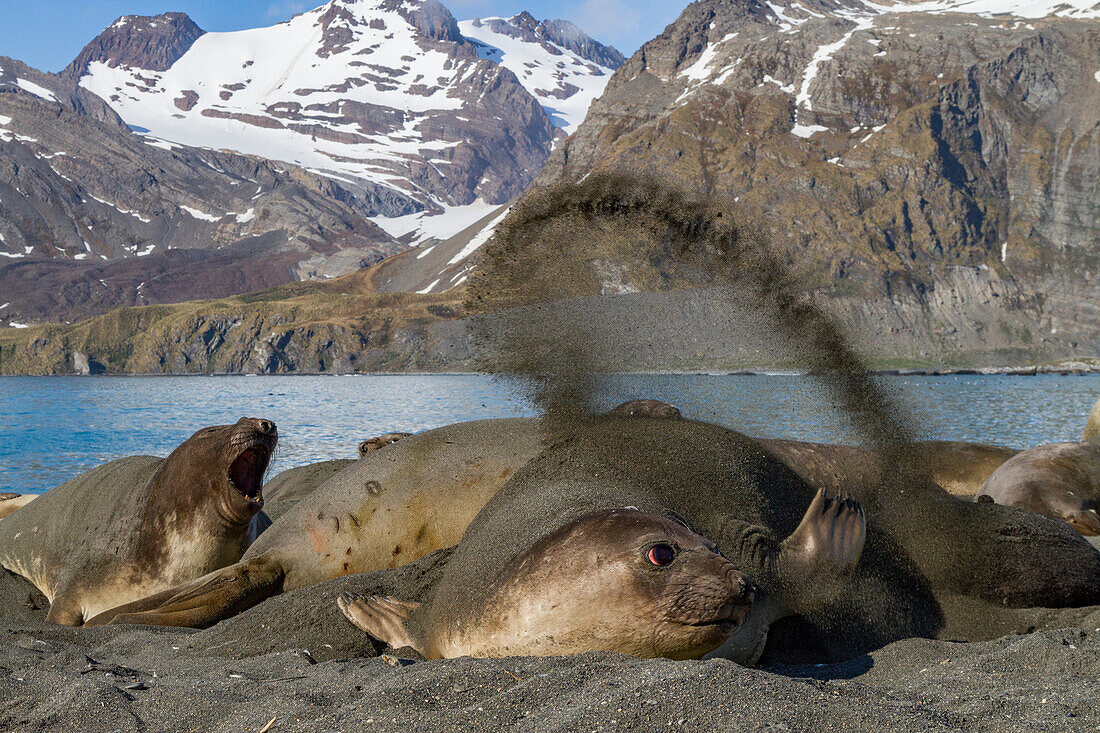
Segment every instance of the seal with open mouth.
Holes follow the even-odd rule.
[[[239,560],[254,536],[252,522],[262,506],[263,477],[277,442],[276,424],[266,419],[241,418],[235,425],[202,428],[165,458],[137,456],[118,459],[93,469],[49,491],[0,522],[0,566],[29,579],[51,602],[48,621],[77,626],[96,614],[216,570]]]
[[[715,549],[714,544],[678,523],[661,516],[621,507],[591,512],[570,521],[537,541],[502,568],[483,565],[488,593],[437,594],[424,606],[386,597],[365,598],[346,591],[336,602],[352,624],[395,647],[410,646],[428,658],[565,655],[594,651],[618,651],[640,657],[697,658],[721,645],[746,619],[755,594],[749,579]]]

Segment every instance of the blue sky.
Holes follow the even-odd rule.
[[[58,71],[68,64],[85,44],[121,15],[133,14],[150,15],[168,11],[187,12],[201,28],[210,31],[228,31],[269,25],[287,19],[293,14],[322,4],[324,0],[173,0],[153,2],[138,0],[0,0],[0,55],[13,57],[45,71]],[[687,3],[662,0],[568,0],[556,2],[549,0],[441,0],[459,20],[475,17],[510,16],[526,9],[537,18],[562,18],[572,21],[596,39],[614,45],[628,57],[644,42],[657,35],[676,18]]]

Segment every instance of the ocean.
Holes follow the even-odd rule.
[[[267,476],[292,467],[326,459],[356,457],[358,441],[393,430],[415,432],[462,420],[537,414],[512,384],[483,375],[428,375],[120,377],[0,377],[0,491],[41,492],[99,464],[125,455],[148,454],[163,456],[201,427],[235,422],[241,416],[270,418],[277,423],[281,441]],[[1100,375],[1064,376],[950,375],[946,376],[881,376],[881,383],[902,408],[919,438],[980,441],[1025,449],[1042,443],[1079,439],[1091,407],[1100,396]],[[632,374],[603,377],[598,395],[599,406],[609,408],[627,399],[649,397],[675,403],[686,417],[721,424],[755,436],[835,442],[858,442],[859,436],[819,383],[806,375]]]

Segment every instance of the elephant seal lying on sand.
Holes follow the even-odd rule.
[[[1098,399],[1091,410],[1083,435],[1082,441],[1088,441],[1100,436],[1100,399]]]
[[[1097,512],[1100,507],[1100,439],[1079,443],[1068,442],[1043,445],[1024,452],[1007,462],[996,471],[979,490],[980,495],[989,497],[998,504],[1018,507],[1063,521],[1085,536],[1100,536],[1100,516]]]
[[[908,481],[896,492],[856,481],[851,492],[867,509],[867,543],[849,584],[838,582],[834,563],[792,563],[780,537],[797,537],[804,509],[814,501],[816,490],[755,440],[716,426],[684,420],[605,419],[588,422],[554,443],[517,473],[472,522],[433,591],[431,605],[411,615],[416,630],[428,621],[442,629],[426,638],[414,632],[408,639],[433,644],[474,633],[463,626],[483,617],[480,610],[493,607],[495,571],[575,517],[607,507],[633,506],[644,512],[682,519],[697,533],[712,540],[725,557],[752,580],[758,594],[742,630],[716,653],[750,663],[773,641],[793,659],[844,659],[907,636],[984,638],[987,617],[1005,606],[1084,605],[1100,601],[1100,555],[1065,526],[1009,508],[959,501],[930,482]]]
[[[835,491],[846,491],[853,481],[860,481],[869,486],[878,485],[883,480],[881,462],[874,452],[862,447],[775,439],[760,439],[761,443],[813,485],[827,487]],[[935,483],[952,495],[971,498],[995,470],[1020,451],[993,445],[952,441],[918,441],[909,445],[908,450],[915,464],[922,468]]]
[[[722,645],[725,655],[748,664],[755,661],[773,619],[803,605],[809,587],[840,586],[862,552],[866,522],[856,501],[826,498],[820,491],[797,529],[768,560],[784,570],[785,585],[772,585],[763,610],[750,614],[756,592],[742,569],[717,553],[714,545],[674,520],[628,508],[600,509],[570,520],[524,549],[511,533],[487,532],[485,524],[468,533],[455,551],[431,600],[424,607],[387,597],[362,598],[345,592],[337,603],[351,623],[393,647],[410,646],[428,658],[468,656],[550,656],[598,650],[623,652],[642,657],[696,658]],[[748,615],[754,626],[737,636],[745,642],[729,643]],[[511,546],[521,551],[506,559],[501,550]],[[451,574],[462,578],[461,586],[448,579]]]
[[[130,457],[108,462],[47,492],[0,523],[0,565],[32,582],[50,601],[49,621],[72,626],[114,607],[195,578],[237,561],[253,538],[252,519],[262,506],[261,489],[263,475],[278,438],[275,424],[267,420],[243,418],[234,425],[202,428],[163,459],[151,456]]]
[[[1100,400],[1093,408],[1080,443],[1065,442],[1042,445],[1018,454],[998,468],[977,491],[980,499],[987,497],[997,503],[1029,510],[1065,522],[1085,536],[1100,536],[1100,443],[1100,435],[1093,432],[1100,417]]]

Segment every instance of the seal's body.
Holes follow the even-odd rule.
[[[1042,445],[1017,455],[995,471],[979,490],[980,495],[990,497],[998,504],[1018,507],[1064,521],[1084,536],[1100,535],[1100,449],[1100,443],[1094,440],[1079,443],[1069,442]]]
[[[528,544],[526,535],[494,532],[484,523],[470,529],[452,556],[429,601],[423,607],[392,598],[363,598],[345,593],[337,603],[354,625],[395,647],[410,645],[429,658],[575,654],[594,650],[623,652],[642,657],[697,658],[721,646],[720,654],[746,664],[757,661],[772,620],[802,606],[802,600],[789,605],[788,592],[801,593],[806,585],[838,591],[861,554],[865,537],[865,518],[857,503],[846,499],[829,499],[820,491],[792,536],[765,559],[773,568],[749,561],[768,586],[759,608],[754,602],[757,590],[742,568],[719,554],[714,544],[667,517],[628,507],[599,509],[572,519]],[[483,560],[501,558],[500,548],[512,546],[516,552],[501,566]],[[776,583],[778,567],[784,578],[790,591]],[[752,628],[740,629],[748,617]]]
[[[1098,399],[1091,410],[1083,435],[1082,441],[1085,442],[1095,440],[1100,440],[1100,399]]]
[[[0,495],[0,519],[7,517],[18,509],[34,500],[37,495],[33,494],[27,494],[23,495],[12,493],[4,493]]]
[[[283,471],[270,479],[263,487],[264,508],[263,512],[273,521],[279,518],[333,476],[356,462],[356,459],[336,459],[296,467]]]
[[[108,462],[47,492],[0,523],[0,566],[28,579],[51,601],[47,620],[72,626],[114,607],[192,579],[239,560],[253,534],[251,522],[261,506],[262,476],[278,437],[271,421],[242,418],[236,425],[202,429],[179,446],[169,457],[135,456]]]
[[[883,480],[881,463],[875,453],[863,447],[764,438],[761,443],[813,485],[828,487],[836,491],[849,490],[855,480],[869,486],[876,486]],[[952,495],[973,497],[992,473],[1020,451],[999,446],[955,441],[918,441],[907,446],[914,465],[918,467],[933,481]]]

